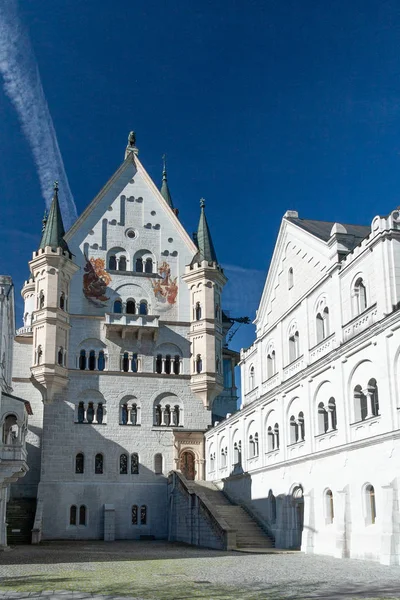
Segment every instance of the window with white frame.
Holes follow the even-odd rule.
[[[354,297],[354,301],[355,315],[361,314],[368,306],[367,301],[367,291],[365,283],[362,277],[358,277],[354,285],[353,295]]]
[[[294,286],[294,274],[293,267],[290,267],[288,270],[288,288],[289,290],[293,288]]]
[[[289,347],[289,364],[296,360],[300,357],[300,349],[299,334],[296,323],[293,323],[289,330],[289,335],[288,339]]]
[[[268,347],[267,354],[267,380],[271,377],[276,374],[276,356],[274,347],[271,343]]]
[[[330,336],[329,323],[329,310],[326,306],[322,309],[316,314],[316,342],[317,344],[321,342],[325,339]]]
[[[375,524],[376,520],[376,505],[374,485],[368,484],[364,487],[365,514],[365,519],[366,525],[371,525]]]
[[[292,414],[289,420],[289,436],[290,444],[292,444],[306,440],[305,439],[305,428],[304,415],[302,411],[300,411],[297,417]]]
[[[379,416],[379,403],[378,386],[375,378],[371,378],[368,382],[367,388],[363,389],[359,384],[355,386],[353,394],[354,398],[354,409],[355,421],[362,421],[374,417]]]
[[[251,365],[249,371],[249,391],[252,391],[255,387],[255,369],[254,365]]]
[[[137,399],[133,396],[125,396],[120,402],[120,412],[119,425],[130,425],[135,426],[140,425],[141,421],[141,412],[140,405]]]

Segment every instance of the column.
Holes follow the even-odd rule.
[[[366,396],[367,400],[367,414],[366,419],[373,417],[372,406],[372,393],[367,389],[368,390],[364,390],[363,393]]]
[[[301,551],[306,553],[313,554],[314,552],[314,537],[316,532],[315,527],[314,502],[314,497],[313,488],[307,493],[303,495],[303,500],[304,504],[303,513],[304,514],[303,521],[303,526],[301,547]],[[296,522],[296,526],[300,524]],[[296,514],[296,521],[298,516]],[[298,510],[296,506],[296,511]]]
[[[165,368],[165,358],[162,358],[162,374],[165,374],[166,373]]]
[[[131,415],[132,409],[131,405],[128,405],[127,408],[127,424],[131,424]]]
[[[165,424],[165,407],[161,407],[161,425],[164,426]]]
[[[397,558],[395,552],[394,527],[394,490],[390,483],[381,487],[382,495],[381,511],[378,517],[382,523],[381,527],[380,546],[380,563],[384,565],[391,565],[396,564],[395,559]]]
[[[333,499],[334,503],[334,521],[336,533],[335,536],[335,547],[334,556],[337,558],[344,558],[348,556],[347,550],[346,527],[346,499],[347,495],[346,490],[339,490],[334,493]]]

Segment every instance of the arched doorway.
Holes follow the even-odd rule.
[[[302,542],[302,536],[304,520],[304,494],[303,489],[301,485],[296,485],[292,491],[293,513],[293,547],[300,549]]]
[[[187,480],[194,480],[196,475],[195,466],[195,458],[194,454],[190,451],[183,451],[180,457],[180,470]]]

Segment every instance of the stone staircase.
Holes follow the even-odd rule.
[[[34,522],[36,506],[36,499],[11,499],[7,505],[6,519],[7,525],[7,545],[22,544],[30,544]]]
[[[205,496],[213,507],[217,514],[225,520],[229,527],[236,531],[236,541],[237,549],[249,549],[253,548],[262,549],[267,549],[274,548],[274,541],[258,524],[241,506],[233,504],[230,501],[212,482],[202,481],[191,482],[193,488]]]

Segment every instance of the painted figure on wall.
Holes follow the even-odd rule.
[[[158,302],[163,303],[161,304],[167,303],[171,305],[175,303],[178,292],[177,277],[171,278],[171,270],[169,265],[165,260],[159,268],[159,272],[161,276],[161,280],[151,280],[152,285],[154,294]]]
[[[108,284],[111,282],[111,277],[105,270],[105,264],[103,259],[99,258],[92,258],[89,260],[85,254],[86,263],[84,268],[83,283],[83,293],[88,300],[97,306],[105,306],[102,304],[110,299],[105,295]]]

